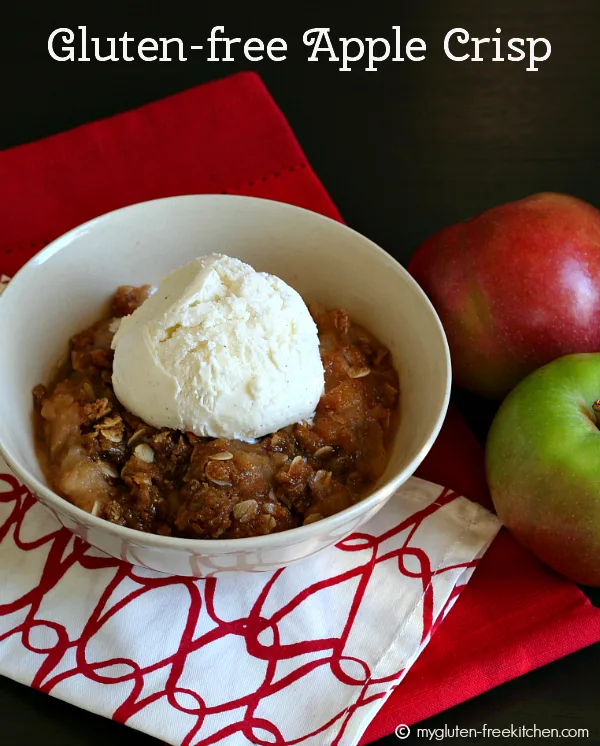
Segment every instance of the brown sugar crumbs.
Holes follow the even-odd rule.
[[[125,409],[116,398],[111,384],[113,355],[110,344],[118,319],[133,312],[146,298],[150,288],[119,287],[112,300],[109,318],[100,321],[71,338],[69,363],[50,387],[38,386],[34,389],[35,425],[39,457],[51,486],[63,497],[83,509],[116,524],[160,535],[204,539],[233,538],[263,535],[305,525],[341,511],[364,497],[383,473],[397,424],[399,384],[389,351],[364,329],[352,322],[344,310],[327,311],[316,303],[309,308],[318,328],[321,356],[325,373],[325,389],[312,423],[300,422],[249,444],[237,440],[200,438],[191,433],[151,427]]]

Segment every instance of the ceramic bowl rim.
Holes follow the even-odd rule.
[[[196,539],[164,536],[144,532],[115,524],[93,515],[69,502],[41,482],[12,454],[1,433],[8,428],[0,422],[0,453],[16,476],[36,495],[60,512],[65,512],[78,522],[111,534],[131,544],[141,544],[149,548],[191,551],[196,554],[219,554],[272,548],[304,542],[325,533],[360,516],[379,503],[386,500],[411,476],[430,450],[440,431],[448,409],[451,387],[451,364],[449,347],[442,324],[433,306],[419,285],[403,266],[374,242],[343,223],[306,209],[289,204],[267,199],[237,195],[209,194],[187,194],[138,202],[105,213],[75,227],[55,239],[19,269],[0,296],[0,316],[3,303],[20,289],[20,285],[30,282],[29,275],[58,252],[67,249],[73,239],[119,214],[144,209],[153,204],[190,200],[218,200],[230,203],[270,203],[270,209],[303,213],[313,221],[330,223],[334,229],[365,243],[374,254],[395,273],[400,275],[416,290],[424,305],[422,310],[428,310],[436,324],[443,347],[444,394],[440,411],[427,437],[411,461],[367,497],[342,511],[307,525],[268,535],[229,539]]]

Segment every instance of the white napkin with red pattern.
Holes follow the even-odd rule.
[[[463,589],[477,563],[500,528],[498,520],[484,508],[434,484],[413,477],[366,526],[337,545],[281,571],[255,574],[231,574],[207,580],[161,575],[106,556],[60,526],[52,514],[25,489],[0,461],[0,674],[150,734],[170,744],[244,746],[250,743],[355,746],[387,696],[401,681]]]

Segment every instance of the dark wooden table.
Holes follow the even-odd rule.
[[[85,8],[85,15],[63,12],[53,5],[41,12],[25,5],[16,23],[6,23],[0,53],[0,84],[3,110],[0,119],[0,148],[23,143],[242,69],[257,69],[290,121],[308,157],[347,221],[405,263],[424,238],[439,228],[502,202],[545,190],[569,192],[600,206],[600,66],[598,54],[599,0],[443,0],[390,0],[378,3],[321,3],[317,11],[302,3],[268,9],[263,3],[230,3],[204,13],[165,3],[158,14],[137,3],[135,8]],[[506,727],[519,725],[564,728],[590,728],[589,743],[600,743],[600,716],[597,672],[600,667],[600,645],[516,680],[424,723],[427,727]],[[51,61],[47,51],[48,35],[59,26],[74,28],[85,23],[94,36],[180,37],[188,44],[202,44],[214,25],[225,25],[228,36],[284,37],[288,42],[288,59],[280,63],[208,63],[201,57],[173,63],[72,63]],[[8,745],[43,743],[47,746],[94,746],[107,743],[150,744],[153,740],[3,679],[0,683],[1,740]],[[428,45],[425,61],[381,64],[377,72],[364,72],[365,63],[356,63],[351,72],[340,72],[333,62],[309,63],[301,34],[310,27],[330,26],[332,37],[393,37],[392,25],[401,25],[403,35],[423,37]],[[500,27],[502,37],[545,37],[552,43],[552,55],[533,73],[521,62],[453,62],[443,53],[443,36],[454,27],[465,27],[473,37],[492,37]],[[459,403],[481,439],[490,415],[465,396]],[[595,603],[600,604],[599,591],[587,591]],[[463,743],[486,743],[484,738],[470,738]],[[398,743],[394,736],[381,742]],[[413,735],[403,743],[417,743]]]

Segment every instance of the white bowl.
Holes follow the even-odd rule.
[[[109,555],[165,573],[203,577],[230,570],[273,570],[303,558],[342,539],[375,514],[418,467],[435,440],[447,410],[451,382],[450,357],[443,328],[430,302],[405,269],[375,244],[344,225],[305,210],[273,201],[226,195],[192,195],[150,201],[117,210],[79,226],[50,244],[19,271],[0,298],[0,450],[10,467],[63,525]],[[213,252],[236,256],[260,270],[276,274],[298,290],[307,302],[318,300],[330,308],[344,308],[389,347],[400,376],[401,416],[388,467],[374,491],[359,503],[335,515],[306,526],[266,536],[228,540],[200,540],[165,537],[118,526],[84,512],[53,492],[44,476],[35,454],[32,427],[32,387],[48,380],[66,351],[69,336],[98,319],[106,308],[107,300],[119,284],[156,284],[164,274],[198,256]]]

